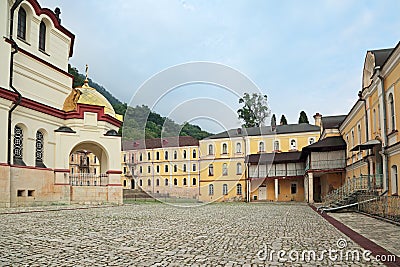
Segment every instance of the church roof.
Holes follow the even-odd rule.
[[[273,131],[271,126],[253,127],[249,128],[245,128],[231,129],[211,136],[204,139],[213,139],[230,138],[246,136],[255,136],[266,135],[285,134],[291,133],[310,132],[320,132],[320,127],[306,123],[301,123],[299,124],[277,125],[275,131]]]
[[[130,141],[124,141],[122,144],[122,150],[126,151],[129,150],[150,149],[159,148],[177,147],[192,146],[198,146],[200,141],[190,136],[180,136],[178,137],[173,137],[157,138],[145,139]]]
[[[338,129],[340,126],[342,122],[343,122],[347,115],[339,115],[335,116],[328,116],[322,117],[322,125],[324,129]]]

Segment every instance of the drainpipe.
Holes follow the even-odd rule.
[[[383,106],[382,105],[383,111],[383,125],[382,132],[384,140],[384,144],[382,147],[383,164],[385,169],[384,172],[386,182],[386,186],[385,190],[388,195],[389,185],[389,178],[388,163],[388,159],[386,149],[388,145],[388,139],[386,131],[387,129],[387,117],[386,102],[386,98],[384,86],[384,79],[380,74],[380,69],[378,69],[379,73],[378,78],[379,78],[382,90]]]
[[[362,96],[362,91],[359,91],[358,96],[360,101],[364,102],[365,121],[366,137],[366,142],[370,141],[369,140],[369,127],[367,109],[366,104],[366,99],[363,99]],[[370,173],[371,173],[369,159],[368,159],[367,163],[368,187],[371,188]],[[369,148],[367,151],[367,159],[370,154],[369,153]]]
[[[12,117],[12,113],[17,107],[21,102],[22,98],[22,96],[18,90],[13,86],[13,71],[14,55],[19,52],[18,51],[18,46],[14,40],[13,37],[14,14],[16,8],[20,5],[23,0],[16,0],[16,1],[11,8],[10,13],[10,28],[9,37],[11,42],[11,46],[13,50],[11,53],[10,62],[9,73],[10,71],[9,82],[9,86],[17,95],[18,96],[16,101],[11,108],[8,113],[8,140],[7,161],[8,165],[11,165],[11,139],[12,131],[11,127]]]

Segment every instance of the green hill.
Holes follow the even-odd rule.
[[[89,78],[89,86],[96,89],[100,93],[111,103],[116,113],[120,114],[125,116],[124,123],[120,131],[124,130],[124,138],[132,139],[155,138],[180,135],[181,136],[191,136],[199,140],[211,135],[212,134],[202,130],[199,126],[187,123],[180,125],[176,123],[172,120],[150,110],[150,108],[144,105],[133,107],[128,107],[126,103],[123,103],[115,97],[105,88]],[[74,77],[73,87],[82,86],[85,79],[85,76],[79,72],[76,68],[69,65],[68,70]]]

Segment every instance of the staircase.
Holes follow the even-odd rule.
[[[347,179],[344,185],[335,190],[331,192],[323,198],[323,205],[317,209],[319,210],[328,212],[331,211],[337,211],[354,207],[358,205],[358,200],[360,195],[364,195],[366,194],[374,196],[378,196],[378,191],[382,189],[382,175],[362,175],[356,178]],[[362,202],[369,201],[371,200],[365,200]]]
[[[123,199],[147,199],[152,197],[140,188],[138,189],[123,189]]]

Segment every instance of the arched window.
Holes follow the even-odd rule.
[[[275,140],[274,143],[274,151],[279,151],[280,149],[280,145],[278,140]]]
[[[239,142],[237,143],[236,144],[236,153],[241,153],[241,143]]]
[[[147,172],[150,173],[151,173],[151,166],[148,166],[148,168]]]
[[[165,172],[168,172],[168,165],[165,165]]]
[[[187,170],[186,164],[183,164],[183,172],[186,172]]]
[[[197,182],[195,177],[194,179],[193,177],[192,181],[192,185],[196,185],[196,181]]]
[[[290,142],[290,149],[293,150],[297,150],[297,144],[295,139],[291,139]]]
[[[160,154],[157,150],[156,155],[156,160],[159,160],[160,158]]]
[[[361,125],[358,125],[357,127],[358,133],[357,131],[358,137],[358,144],[361,144],[361,140],[362,142],[361,137]]]
[[[242,174],[242,164],[241,163],[237,163],[236,170],[237,170],[237,174],[240,174],[238,175]]]
[[[177,151],[174,151],[174,159],[177,159]]]
[[[149,151],[147,154],[147,160],[151,160],[151,153]]]
[[[194,171],[196,171],[196,164],[193,164],[192,169]]]
[[[43,162],[44,144],[44,137],[42,132],[41,131],[37,131],[36,133],[35,156],[35,163],[36,167],[41,167],[45,168],[46,167]]]
[[[147,184],[149,186],[151,186],[151,179],[148,179]]]
[[[142,173],[143,173],[143,169],[141,165],[139,168],[139,172]]]
[[[211,176],[215,175],[214,174],[213,169],[213,164],[209,164],[209,171],[208,175]]]
[[[187,179],[185,177],[183,180],[183,185],[186,186],[187,184]]]
[[[355,142],[354,131],[352,131],[351,134],[352,147],[355,146]]]
[[[143,182],[141,178],[139,181],[139,185],[142,186],[143,186]]]
[[[25,10],[21,7],[18,12],[18,22],[17,33],[17,37],[22,39],[25,40],[26,40],[26,35],[27,15]]]
[[[209,155],[213,155],[214,153],[214,149],[212,144],[209,144],[208,149],[208,153]]]
[[[168,151],[165,151],[164,157],[166,161],[167,159],[168,161]]]
[[[392,192],[392,196],[393,194],[397,194],[399,193],[398,188],[399,188],[398,175],[397,165],[393,165],[392,168],[392,182],[393,180],[392,185],[393,185]]]
[[[237,195],[242,195],[242,185],[241,184],[237,184],[237,189],[236,187],[237,191]]]
[[[39,34],[39,50],[44,51],[45,51],[46,41],[46,26],[44,22],[43,21],[40,23]]]
[[[394,100],[393,95],[391,92],[389,95],[389,107],[391,126],[390,124],[391,128],[391,131],[394,131],[395,129],[395,113]]]
[[[228,171],[227,164],[225,163],[223,163],[222,168],[222,173],[224,176],[228,175]]]
[[[265,150],[264,142],[260,141],[262,142],[259,142],[259,152],[264,152]]]
[[[227,195],[228,193],[228,188],[227,184],[223,184],[223,195]]]
[[[157,164],[156,169],[157,173],[161,172],[160,171],[160,166],[158,165]]]
[[[165,186],[168,186],[168,178],[166,178],[165,181]]]
[[[75,161],[74,160],[74,154],[71,154],[71,162]]]
[[[140,154],[139,159],[141,162],[143,160],[143,156],[141,152]]]
[[[17,126],[15,126],[14,131],[14,135],[13,152],[13,156],[14,164],[17,165],[21,165],[25,166],[25,164],[23,161],[23,131],[21,127]]]
[[[186,150],[183,150],[183,158],[186,159],[187,154]]]
[[[376,126],[376,111],[374,108],[373,113],[373,132],[376,132],[377,131]]]
[[[195,148],[192,153],[193,155],[192,154],[193,158],[196,158],[197,157]]]
[[[174,186],[177,186],[178,184],[178,182],[177,178],[174,178]]]
[[[158,178],[156,181],[156,186],[159,186],[160,184],[160,180]]]
[[[213,195],[214,193],[214,188],[213,184],[209,184],[209,195]]]
[[[177,165],[174,165],[174,172],[177,172]]]
[[[315,138],[314,137],[310,137],[308,141],[309,141],[309,145],[313,144],[314,142],[315,144]]]
[[[222,154],[227,154],[227,145],[228,144],[224,143],[222,145]]]

